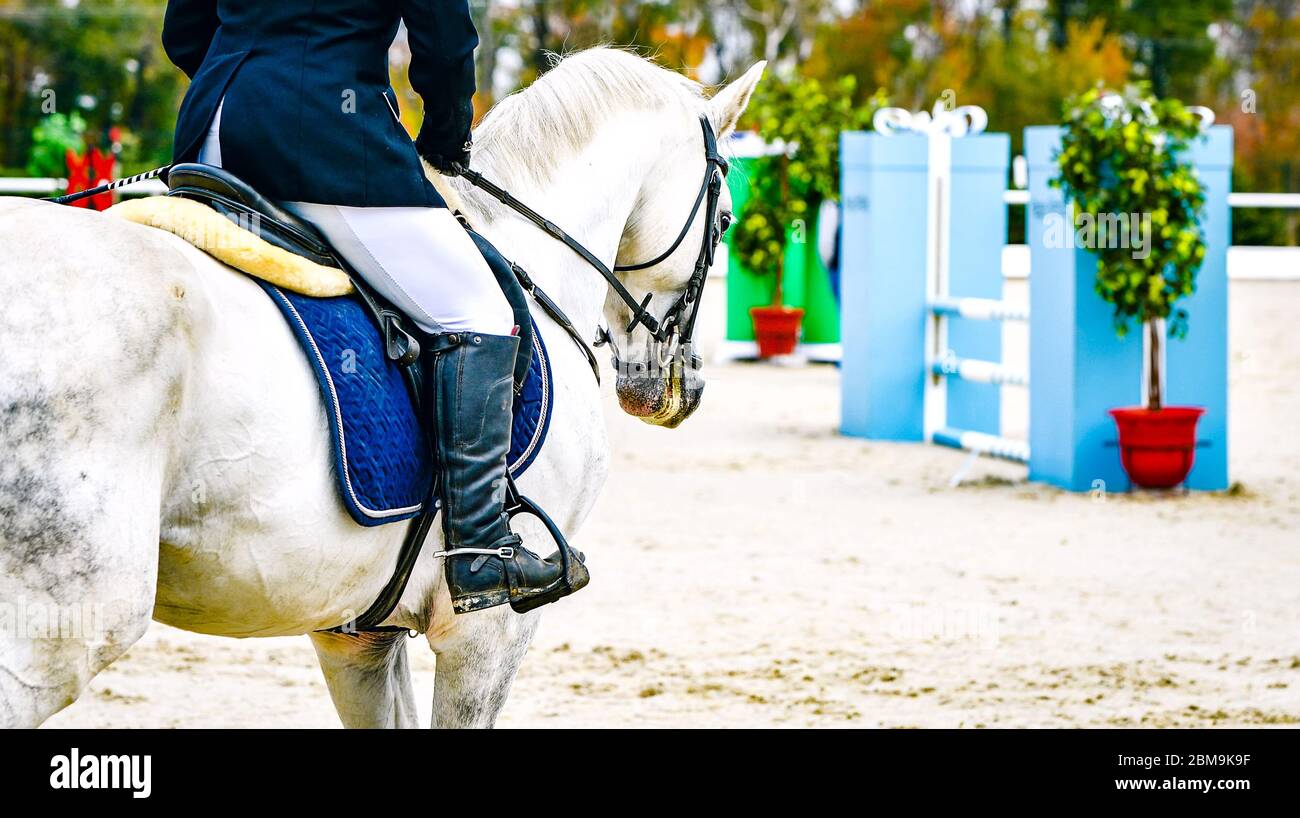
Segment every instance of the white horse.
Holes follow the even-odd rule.
[[[14,199],[0,201],[0,725],[35,726],[77,699],[89,681],[144,635],[151,618],[190,631],[238,637],[310,634],[341,722],[355,727],[414,726],[416,719],[404,634],[322,634],[369,606],[392,573],[406,526],[360,527],[345,512],[332,479],[330,440],[316,381],[284,318],[256,284],[169,234],[84,210]],[[733,131],[763,70],[761,63],[706,101],[697,84],[623,51],[596,49],[571,56],[525,91],[502,102],[476,133],[475,167],[557,221],[609,265],[654,257],[665,249],[686,219],[705,166],[698,116],[707,115],[721,138]],[[454,617],[435,541],[428,542],[390,624],[422,633],[437,655],[433,726],[493,725],[538,623],[539,611],[520,616],[506,606]],[[592,507],[606,477],[609,455],[597,386],[582,351],[552,321],[539,314],[541,332],[554,360],[555,412],[546,446],[520,484],[572,537]],[[455,192],[475,225],[507,256],[523,264],[590,339],[601,322],[625,326],[630,314],[582,259],[529,224],[458,182]],[[666,311],[689,276],[706,229],[700,217],[677,253],[652,269],[622,276],[633,295],[653,294],[652,310]],[[619,400],[627,411],[674,426],[695,404],[666,419],[648,396],[665,393],[620,378]],[[624,362],[645,361],[644,329],[615,350]],[[536,529],[523,528],[533,549],[544,544]]]

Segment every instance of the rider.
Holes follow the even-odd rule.
[[[482,254],[424,175],[420,156],[443,174],[455,175],[469,165],[475,82],[473,55],[478,40],[466,0],[169,0],[161,39],[168,57],[192,79],[180,111],[175,138],[174,162],[200,162],[225,168],[315,226],[357,273],[436,341],[425,346],[447,348],[431,354],[429,395],[442,475],[439,492],[447,550],[444,570],[456,613],[509,603],[520,612],[550,602],[582,586],[565,574],[559,552],[543,560],[522,546],[505,513],[506,460],[511,438],[512,375],[519,342],[513,313]],[[424,123],[414,144],[401,125],[389,80],[387,54],[401,21],[406,25],[411,54],[409,78],[424,102]]]

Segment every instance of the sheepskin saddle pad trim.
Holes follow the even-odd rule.
[[[269,243],[236,221],[199,202],[179,197],[161,196],[123,201],[106,212],[129,221],[160,229],[178,236],[222,262],[257,279],[298,294],[315,297],[333,297],[353,292],[352,282],[343,270],[322,265]]]

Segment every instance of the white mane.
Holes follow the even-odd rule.
[[[701,85],[687,77],[664,68],[630,52],[601,46],[559,58],[554,67],[525,89],[515,93],[495,105],[474,132],[473,167],[509,189],[526,186],[539,187],[548,184],[561,161],[583,151],[605,119],[622,112],[679,109],[697,110],[704,93]],[[464,182],[456,185],[463,192]]]

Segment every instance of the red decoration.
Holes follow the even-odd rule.
[[[67,168],[67,193],[71,194],[86,190],[90,187],[89,180],[90,161],[88,157],[82,157],[69,148],[64,155]],[[90,207],[89,199],[82,199],[69,204],[75,207]]]
[[[96,148],[91,151],[90,159],[94,180],[94,186],[105,184],[112,182],[116,165],[116,157],[111,153]],[[92,208],[101,211],[106,210],[114,204],[114,194],[106,193],[91,197]]]
[[[94,148],[85,156],[79,155],[69,148],[66,152],[65,157],[67,168],[67,193],[77,193],[112,181],[116,162],[115,155]],[[71,206],[92,208],[99,211],[106,210],[114,204],[114,193],[105,193],[73,202]]]

